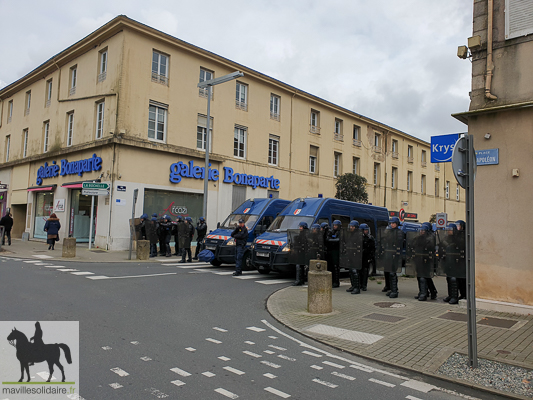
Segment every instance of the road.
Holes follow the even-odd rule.
[[[250,271],[239,277],[231,277],[232,267],[215,268],[204,264],[177,264],[176,257],[164,263],[137,264],[127,263],[108,264],[18,260],[0,257],[0,320],[59,321],[80,321],[80,396],[86,400],[105,399],[278,399],[282,398],[305,399],[452,399],[469,398],[500,399],[486,393],[371,362],[333,349],[298,334],[277,323],[265,309],[265,300],[274,291],[287,285],[292,279],[275,275],[264,276]],[[46,370],[42,363],[30,369],[32,375],[39,369]]]

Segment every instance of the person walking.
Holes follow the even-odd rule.
[[[195,252],[194,260],[198,260],[198,255],[201,250],[203,250],[203,243],[202,243],[206,235],[207,231],[207,227],[206,222],[204,217],[199,217],[199,223],[198,221],[196,230],[197,232],[197,244]]]
[[[47,244],[49,244],[48,250],[54,250],[55,242],[59,240],[59,232],[61,225],[55,213],[52,213],[46,222],[44,227],[44,231],[47,232]]]
[[[0,219],[0,226],[4,226],[4,235],[2,238],[2,245],[5,245],[5,237],[7,236],[9,247],[11,244],[11,232],[13,224],[13,220],[11,215],[9,212],[5,214],[5,216]]]
[[[236,269],[232,276],[238,276],[242,275],[242,262],[247,241],[248,237],[248,230],[245,224],[245,220],[241,218],[238,222],[238,225],[235,229],[231,234],[231,237],[235,240],[236,256]]]

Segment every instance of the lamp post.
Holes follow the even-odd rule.
[[[209,162],[210,140],[210,105],[212,93],[212,87],[216,85],[230,81],[238,78],[244,76],[243,72],[237,71],[218,78],[213,79],[201,82],[197,85],[199,88],[208,89],[207,115],[206,132],[205,155],[204,185],[203,202],[203,216],[207,219],[208,184],[209,172]]]

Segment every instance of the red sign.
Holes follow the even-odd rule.
[[[408,213],[403,210],[403,209],[398,212],[394,211],[389,211],[389,216],[392,217],[400,217],[398,218],[402,221],[405,219],[416,219],[418,218],[418,214],[416,213]]]
[[[399,214],[399,218],[401,222],[403,222],[405,218],[405,212],[403,208],[401,210],[400,208]]]
[[[301,210],[302,209],[296,209],[293,214],[296,215],[300,214]]]
[[[243,212],[245,214],[249,212],[250,210],[250,208],[246,208]]]

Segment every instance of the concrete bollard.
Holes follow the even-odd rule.
[[[312,314],[324,314],[332,312],[332,276],[331,272],[327,271],[327,262],[323,260],[311,260],[309,265],[308,282],[308,312]]]
[[[150,241],[146,240],[139,240],[135,242],[137,242],[136,251],[136,256],[138,260],[149,260]]]
[[[72,258],[76,257],[76,238],[64,238],[63,241],[62,253],[62,257],[67,258]]]

